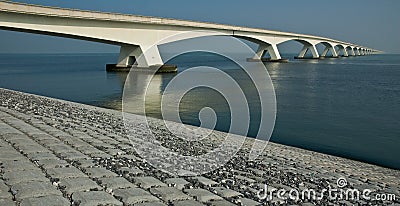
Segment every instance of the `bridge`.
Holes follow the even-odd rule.
[[[269,53],[270,61],[279,61],[283,60],[277,45],[293,40],[301,43],[303,47],[297,58],[306,58],[306,53],[310,51],[313,59],[324,58],[330,53],[330,57],[368,55],[382,52],[381,51],[355,44],[318,36],[277,31],[220,24],[152,17],[70,9],[50,7],[4,1],[0,1],[0,29],[62,37],[103,43],[120,46],[120,52],[118,61],[116,65],[117,68],[129,68],[133,65],[144,67],[164,65],[158,47],[153,45],[163,39],[183,32],[194,31],[189,35],[177,35],[182,37],[172,41],[177,41],[192,38],[216,35],[224,35],[247,40],[259,45],[255,58],[261,60],[265,54]],[[318,44],[324,45],[324,50],[320,55],[317,49]],[[143,54],[144,58],[137,61],[138,57]]]

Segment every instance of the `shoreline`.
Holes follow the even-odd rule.
[[[256,192],[262,188],[262,184],[271,185],[275,188],[299,188],[307,186],[314,188],[324,187],[328,183],[335,186],[337,178],[345,177],[352,188],[370,188],[375,192],[395,194],[400,198],[400,171],[366,163],[275,143],[269,142],[263,154],[255,162],[251,162],[240,156],[240,152],[233,159],[220,169],[201,175],[213,184],[205,184],[193,177],[179,178],[189,183],[192,188],[205,190],[219,196],[203,202],[193,196],[189,187],[178,188],[176,192],[185,195],[185,200],[177,199],[167,200],[155,192],[153,188],[164,188],[169,180],[177,177],[172,177],[148,165],[144,165],[139,161],[132,165],[143,171],[143,176],[155,177],[160,183],[149,188],[142,185],[137,177],[125,179],[135,186],[139,187],[155,197],[154,202],[165,204],[192,200],[198,203],[215,204],[225,203],[238,204],[249,201],[249,205],[265,204],[267,202],[256,197]],[[76,152],[82,154],[82,158],[70,157],[58,154],[51,146],[39,141],[40,145],[46,147],[52,154],[88,175],[91,180],[98,183],[99,190],[110,195],[109,201],[119,201],[116,194],[111,191],[99,181],[99,177],[92,177],[87,172],[88,168],[104,167],[108,171],[118,174],[118,168],[109,165],[110,161],[117,164],[126,164],[126,158],[142,159],[131,152],[129,142],[124,138],[121,132],[121,111],[114,110],[61,100],[0,88],[0,129],[0,145],[21,150],[22,145],[13,144],[13,133],[6,133],[16,129],[22,131],[24,127],[18,128],[18,124],[38,129],[43,133],[46,133],[75,149],[76,144],[68,140],[67,136],[91,148],[95,148],[97,152],[93,153],[84,150]],[[57,187],[61,197],[71,203],[75,201],[74,196],[70,196],[67,190]],[[340,201],[324,199],[319,201],[307,201],[311,204],[340,204]],[[236,195],[226,197],[217,187],[229,188],[234,191]],[[275,203],[292,204],[299,204],[294,201],[274,199]],[[13,184],[6,178],[3,170],[2,176],[7,186],[11,188]],[[34,133],[22,132],[30,139],[36,141]],[[36,161],[22,149],[22,153],[32,162]],[[40,165],[40,170],[50,176],[48,169]],[[224,181],[224,178],[235,180],[239,185]],[[194,148],[204,149],[204,145],[194,145]],[[5,162],[4,155],[0,155],[0,163]],[[396,203],[375,201],[371,204],[388,203]],[[223,132],[216,132],[216,136],[224,134]],[[360,201],[350,201],[343,204],[358,202]],[[13,171],[14,167],[4,169]],[[65,135],[56,135],[61,132]],[[161,122],[154,119],[153,122]],[[251,141],[249,137],[245,141]],[[240,187],[241,183],[245,188]]]
[[[362,158],[354,158],[347,156],[321,151],[323,150],[319,151],[296,145],[285,144],[285,143],[280,142],[271,140],[272,136],[269,141],[267,142],[295,148],[305,150],[312,152],[329,155],[346,159],[350,160],[364,163],[374,165],[379,167],[388,168],[386,169],[400,170],[400,168],[388,167],[390,166],[383,165],[373,162],[364,161]],[[88,105],[90,106],[102,108],[115,111],[122,112],[122,107],[119,103],[117,107],[116,104],[95,104],[77,103],[79,104]],[[196,125],[188,124],[186,124],[194,127],[198,127]],[[251,138],[255,138],[251,136],[247,136],[247,138]],[[217,130],[221,132],[226,133],[225,131]],[[162,120],[156,117],[151,117],[153,118]]]

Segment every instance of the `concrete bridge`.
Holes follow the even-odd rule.
[[[279,44],[292,40],[302,43],[303,47],[297,58],[305,58],[306,53],[310,51],[313,58],[320,58],[327,57],[329,50],[332,57],[368,55],[380,52],[380,51],[355,44],[318,36],[276,31],[219,24],[152,17],[88,11],[49,7],[17,3],[6,1],[0,1],[0,29],[62,37],[98,42],[120,46],[120,54],[116,67],[121,68],[129,68],[135,65],[142,67],[156,66],[164,64],[157,47],[153,45],[163,39],[183,32],[194,31],[189,35],[181,35],[182,39],[175,38],[173,41],[213,35],[223,35],[230,36],[251,41],[259,45],[255,58],[261,60],[265,54],[269,53],[270,61],[281,61],[282,58],[278,49]],[[326,47],[320,55],[316,47],[319,43]],[[143,53],[145,57],[139,61],[135,60]]]

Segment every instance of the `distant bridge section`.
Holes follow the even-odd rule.
[[[173,39],[177,41],[190,38],[217,35],[225,35],[248,40],[259,45],[255,58],[261,60],[265,54],[269,53],[270,61],[281,61],[282,58],[278,49],[279,44],[292,40],[302,43],[303,47],[297,58],[304,58],[309,50],[314,58],[326,57],[330,50],[331,57],[368,55],[382,52],[371,48],[328,38],[310,35],[235,26],[211,23],[132,15],[88,11],[40,6],[6,1],[0,1],[0,29],[56,36],[98,42],[120,46],[120,54],[116,67],[123,68],[128,68],[134,65],[145,67],[164,64],[157,47],[152,45],[170,36],[190,31],[202,31],[187,35],[179,35],[182,39]],[[325,46],[323,53],[319,54],[316,45],[321,44]],[[136,58],[143,54],[144,58],[136,62]]]

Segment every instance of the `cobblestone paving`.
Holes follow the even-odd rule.
[[[156,169],[136,154],[124,132],[120,113],[109,110],[6,90],[0,88],[0,205],[53,205],[57,206],[68,205],[250,205],[348,205],[357,204],[376,205],[399,204],[400,192],[400,172],[359,162],[281,145],[270,143],[263,154],[255,161],[250,161],[244,157],[242,150],[229,162],[221,168],[198,177],[176,177]],[[320,200],[283,200],[275,197],[271,200],[257,198],[257,193],[268,185],[268,189],[313,189],[319,191],[330,186],[336,187],[336,180],[341,177],[346,177],[349,188],[369,189],[374,193],[388,193],[397,195],[396,201],[334,200],[327,198]],[[205,145],[191,145],[190,149],[199,147],[198,151],[204,151]]]

